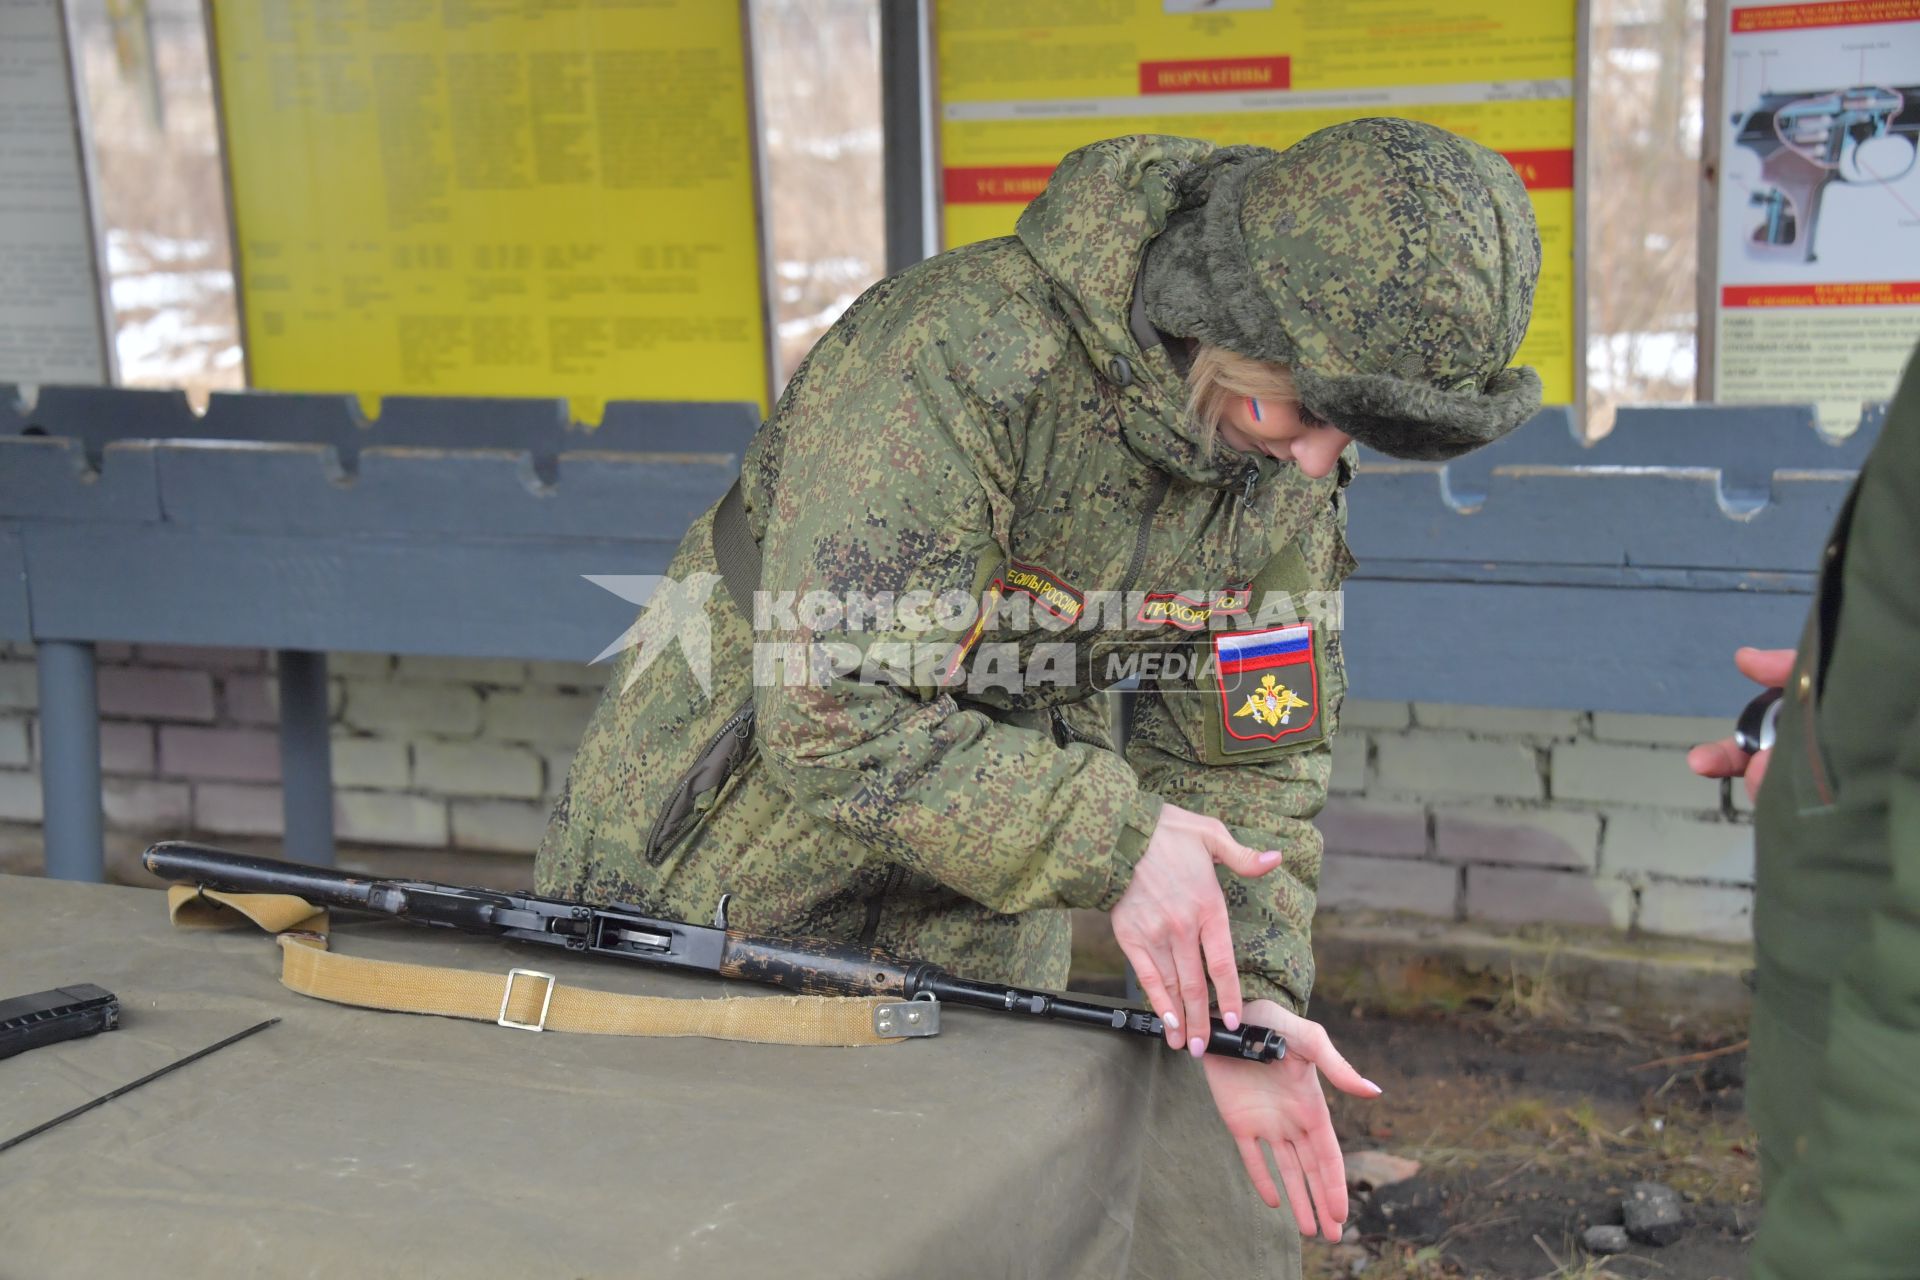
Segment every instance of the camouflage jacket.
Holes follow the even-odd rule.
[[[1068,964],[1068,906],[1109,910],[1125,889],[1165,800],[1221,818],[1246,845],[1284,850],[1283,865],[1258,881],[1223,875],[1246,992],[1302,1008],[1313,978],[1309,933],[1322,844],[1310,820],[1323,802],[1344,675],[1332,627],[1296,625],[1301,591],[1335,588],[1353,566],[1342,537],[1344,476],[1313,480],[1288,463],[1197,444],[1171,353],[1141,332],[1133,289],[1145,244],[1165,224],[1176,174],[1211,149],[1188,139],[1135,136],[1096,144],[1070,155],[1011,236],[950,251],[876,284],[819,340],[755,440],[742,467],[746,509],[764,558],[757,619],[744,617],[718,583],[709,512],[690,530],[668,572],[676,604],[705,639],[652,640],[624,654],[578,751],[537,858],[541,890],[700,919],[729,891],[738,927],[877,944],[984,979],[1061,986]],[[1124,756],[1116,753],[1108,684],[1140,675]]]

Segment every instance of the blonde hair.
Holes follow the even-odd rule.
[[[1215,345],[1200,344],[1187,374],[1189,415],[1198,423],[1203,448],[1210,448],[1232,401],[1251,397],[1270,402],[1298,403],[1298,392],[1287,366],[1256,360]]]

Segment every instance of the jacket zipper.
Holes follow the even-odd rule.
[[[1171,486],[1172,476],[1161,471],[1157,476],[1138,527],[1134,549],[1120,590],[1122,594],[1132,589],[1145,563],[1153,521]]]
[[[1252,492],[1254,487],[1260,479],[1260,472],[1257,464],[1248,467],[1243,477],[1243,506],[1248,509],[1253,507]]]
[[[865,919],[860,939],[860,945],[870,946],[874,943],[886,898],[898,885],[904,874],[903,868],[897,865],[891,866],[879,889],[868,899]]]
[[[1077,730],[1067,722],[1060,708],[1056,706],[1050,712],[1055,728],[1056,744],[1063,746],[1075,742],[1106,750],[1112,751],[1111,743],[1100,741]]]
[[[691,785],[699,766],[729,733],[737,733],[743,737],[750,736],[754,707],[750,698],[746,705],[739,709],[709,737],[696,754],[694,764],[689,767],[661,807],[649,831],[645,847],[650,858],[659,853],[658,843],[663,836],[666,823]]]

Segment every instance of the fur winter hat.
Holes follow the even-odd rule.
[[[1395,457],[1441,461],[1491,442],[1529,419],[1541,403],[1541,380],[1532,368],[1508,367],[1526,331],[1542,254],[1532,207],[1519,176],[1501,155],[1439,128],[1401,119],[1371,118],[1331,126],[1280,152],[1258,147],[1222,147],[1183,175],[1182,206],[1148,248],[1141,285],[1148,316],[1163,331],[1290,367],[1303,405],[1369,446]]]

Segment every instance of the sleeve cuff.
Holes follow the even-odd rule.
[[[1291,992],[1274,981],[1264,972],[1242,970],[1239,975],[1243,1002],[1259,999],[1271,1000],[1297,1016],[1304,1016],[1303,1002],[1299,1001]]]
[[[1130,885],[1134,868],[1143,856],[1157,824],[1164,801],[1158,794],[1141,791],[1130,806],[1112,845],[1110,878],[1099,900],[1091,905],[1103,912],[1110,911]]]

